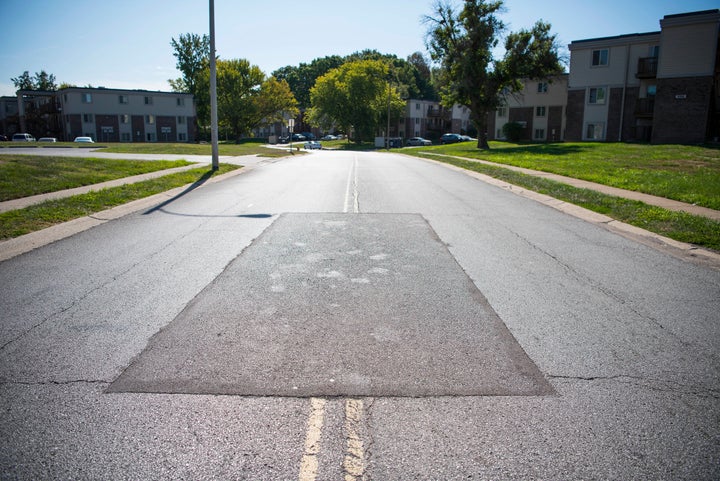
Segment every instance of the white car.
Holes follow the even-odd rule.
[[[57,142],[57,139],[53,137],[42,137],[38,139],[38,142]]]
[[[316,141],[309,141],[304,143],[304,149],[309,150],[315,150],[313,149],[321,150],[322,146],[320,142]]]
[[[83,136],[79,136],[81,137],[76,137],[74,140],[74,142],[83,143],[94,143],[94,142],[91,137]]]
[[[17,133],[13,135],[12,140],[14,142],[33,142],[37,140],[31,135],[26,133],[25,133]]]
[[[411,146],[428,146],[432,145],[432,141],[425,139],[421,137],[414,137],[407,140],[406,145]]]

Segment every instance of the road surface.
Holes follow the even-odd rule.
[[[718,479],[720,469],[720,272],[671,256],[435,163],[393,154],[323,151],[260,163],[250,171],[0,263],[0,478],[5,479],[182,479],[323,480],[398,479]]]

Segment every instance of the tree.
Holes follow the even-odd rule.
[[[168,80],[172,90],[176,92],[183,92],[192,94],[196,105],[196,124],[208,126],[210,122],[210,104],[209,85],[201,85],[205,73],[209,68],[210,42],[209,36],[205,34],[201,36],[196,33],[180,34],[178,41],[172,38],[170,44],[173,48],[173,54],[177,60],[176,67],[182,74],[180,78]]]
[[[36,72],[33,78],[31,77],[28,71],[24,71],[20,76],[10,79],[18,90],[30,90],[53,91],[57,90],[56,80],[54,74],[49,74],[42,69],[40,73]]]
[[[356,142],[370,140],[375,133],[381,130],[387,119],[388,107],[391,114],[397,116],[404,106],[404,102],[401,97],[396,86],[392,85],[389,65],[381,60],[359,60],[345,63],[340,67],[332,70],[318,79],[311,91],[311,100],[312,106],[307,113],[307,118],[312,125],[326,128],[332,125],[337,125],[347,132],[354,128]]]
[[[258,66],[252,65],[246,59],[218,60],[216,64],[217,70],[217,86],[218,120],[220,126],[231,131],[234,137],[238,140],[256,127],[283,120],[283,114],[297,115],[297,103],[286,81],[278,81],[273,77],[267,78]],[[209,69],[205,69],[198,83],[199,88],[209,87]]]
[[[497,46],[506,26],[495,15],[503,6],[503,1],[465,0],[462,10],[458,13],[448,2],[436,2],[434,16],[424,18],[429,27],[426,41],[433,60],[440,63],[441,73],[441,99],[446,106],[460,104],[469,107],[470,118],[478,132],[478,148],[488,149],[487,134],[487,115],[502,105],[502,91],[511,93],[519,91],[522,87],[521,79],[548,80],[563,72],[555,36],[550,34],[551,25],[540,20],[529,30],[523,30],[507,35],[504,42],[505,52],[501,59],[493,59],[493,51]]]

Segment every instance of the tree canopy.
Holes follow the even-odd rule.
[[[347,132],[354,131],[354,141],[370,140],[382,127],[386,121],[389,109],[391,117],[398,117],[404,106],[404,102],[397,88],[397,84],[393,85],[389,64],[380,60],[367,59],[347,62],[317,79],[310,92],[312,106],[307,112],[306,117],[311,124],[326,129],[334,125]]]
[[[36,72],[32,78],[28,71],[24,71],[21,75],[15,78],[10,79],[18,90],[56,91],[58,88],[56,84],[56,80],[54,75],[50,74],[43,70],[40,72]]]
[[[441,65],[441,99],[446,106],[457,104],[467,106],[470,111],[470,118],[478,132],[478,148],[489,149],[487,138],[487,115],[502,105],[502,92],[518,92],[522,87],[521,79],[549,79],[563,72],[555,36],[550,33],[551,25],[540,20],[529,30],[524,29],[507,35],[504,42],[505,53],[502,58],[495,59],[493,55],[505,30],[505,25],[497,16],[503,5],[503,1],[465,0],[459,13],[449,3],[442,1],[436,3],[434,15],[426,17],[425,21],[429,26],[426,41],[432,59]]]
[[[236,139],[249,134],[253,128],[284,120],[284,114],[295,116],[298,112],[296,101],[287,83],[271,77],[267,78],[258,66],[252,65],[246,59],[236,59],[226,60],[218,59],[216,64],[217,70],[217,86],[218,120],[221,127],[230,130]],[[209,91],[210,72],[208,67],[199,78],[198,87],[199,91]]]

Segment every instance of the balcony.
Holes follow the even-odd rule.
[[[658,57],[646,57],[638,59],[638,65],[637,72],[635,76],[639,79],[648,78],[655,78],[657,75],[658,61]]]
[[[654,109],[654,97],[649,97],[647,98],[638,98],[635,108],[635,116],[641,118],[649,118],[653,117]]]
[[[451,111],[445,109],[441,107],[436,108],[429,106],[427,112],[427,118],[433,118],[450,119],[451,115]]]

